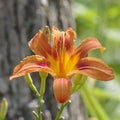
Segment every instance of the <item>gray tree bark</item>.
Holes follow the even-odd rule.
[[[73,18],[71,12],[72,14],[71,7],[71,1],[69,0],[0,0],[0,100],[4,97],[6,97],[8,101],[9,105],[9,109],[6,120],[33,120],[33,117],[31,113],[34,108],[33,107],[36,101],[36,98],[30,90],[22,77],[12,81],[9,81],[8,78],[12,73],[14,66],[19,63],[19,61],[23,59],[26,56],[31,54],[31,52],[27,44],[27,43],[35,34],[40,29],[46,25],[50,26],[56,26],[63,30],[64,30],[68,27],[71,27],[75,29],[74,19]],[[46,120],[54,120],[56,114],[57,108],[57,104],[55,100],[53,95],[52,84],[53,80],[51,76],[49,76],[47,81],[47,85],[45,95],[45,102],[46,102],[43,108],[44,118]],[[77,93],[72,96],[72,103],[66,109],[63,114],[65,116],[66,120],[85,120],[85,113],[83,105],[78,93]],[[33,76],[35,80],[34,81],[37,86],[39,86],[39,79],[37,75],[36,74]]]

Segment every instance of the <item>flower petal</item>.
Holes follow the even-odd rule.
[[[74,44],[76,36],[75,32],[71,29],[73,28],[68,28],[65,32],[63,31],[59,31],[59,29],[53,26],[52,29],[52,38],[53,48],[55,48],[58,53],[59,55],[59,53],[67,51],[67,52],[71,52],[73,50],[74,46]]]
[[[54,76],[56,75],[54,71],[50,68],[49,69],[50,63],[47,61],[48,60],[43,57],[38,55],[32,55],[34,56],[29,56],[23,59],[20,63],[21,64],[18,64],[15,68],[12,76],[10,76],[10,80],[14,78],[16,78],[24,75],[28,73],[41,71],[49,73]]]
[[[65,41],[64,45],[66,49],[66,52],[67,50],[70,54],[74,48],[74,44],[76,37],[76,33],[71,29],[73,28],[68,28],[65,33]]]
[[[81,56],[79,57],[81,58],[85,57],[88,53],[89,52],[96,49],[100,48],[100,52],[103,52],[104,50],[104,49],[98,40],[95,38],[89,37],[91,38],[88,38],[81,43],[75,50],[73,53],[73,57],[75,55]]]
[[[64,103],[69,100],[72,93],[72,83],[71,79],[67,78],[55,78],[53,84],[54,93],[56,100],[60,103]]]
[[[109,66],[99,59],[95,58],[88,57],[81,59],[77,65],[77,68],[79,69],[74,70],[70,73],[67,75],[70,76],[76,73],[82,74],[93,78],[96,79],[104,81],[111,80],[114,78],[114,74],[113,69],[109,67]]]
[[[35,54],[43,56],[47,58],[47,56],[52,54],[51,51],[52,53],[52,49],[49,43],[48,35],[45,34],[44,31],[46,32],[43,28],[43,31],[39,31],[30,41],[28,44],[29,44],[29,46],[31,49]]]

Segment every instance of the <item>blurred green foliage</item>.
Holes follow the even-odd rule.
[[[92,89],[93,93],[100,103],[105,110],[107,114],[110,118],[110,120],[120,120],[120,72],[120,24],[120,0],[74,0],[73,3],[73,11],[76,23],[76,27],[77,35],[78,40],[76,42],[76,46],[82,40],[90,36],[98,38],[99,40],[106,49],[106,51],[102,54],[97,54],[100,52],[97,50],[89,54],[90,56],[99,57],[113,68],[115,72],[115,78],[113,81],[105,82],[101,82],[97,81]],[[88,113],[89,115],[89,111],[88,109]],[[92,117],[91,115],[88,116]]]

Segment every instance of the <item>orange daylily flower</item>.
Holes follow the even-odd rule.
[[[52,33],[50,33],[49,28],[45,26],[44,30],[40,30],[29,42],[29,46],[31,49],[36,55],[29,56],[23,59],[15,68],[12,76],[10,76],[10,80],[24,75],[28,73],[35,72],[39,72],[41,71],[46,72],[50,74],[54,77],[54,81],[53,86],[55,97],[56,98],[58,102],[63,103],[67,101],[70,97],[72,93],[72,82],[71,77],[75,74],[80,74],[91,77],[95,79],[104,81],[111,80],[114,78],[114,74],[113,69],[109,67],[109,66],[99,59],[90,57],[87,56],[88,53],[93,50],[98,49],[103,53],[104,49],[100,43],[96,38],[88,38],[81,43],[77,48],[74,46],[75,38],[76,40],[76,35],[72,28],[68,28],[65,32],[63,31],[59,31],[57,27],[52,27]],[[53,44],[51,46],[50,42],[51,43]],[[52,41],[49,40],[53,39],[52,40]]]

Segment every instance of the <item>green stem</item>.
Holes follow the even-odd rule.
[[[82,97],[84,95],[86,95],[86,99],[88,100],[88,104],[91,105],[87,107],[92,107],[93,108],[92,111],[92,115],[95,114],[95,115],[98,119],[99,120],[109,120],[108,116],[106,115],[104,110],[98,102],[96,98],[95,100],[95,98],[91,92],[87,87],[88,86],[84,85],[83,86],[81,90],[82,95],[81,93]]]
[[[38,114],[34,111],[32,113],[34,116],[36,120],[40,119],[39,118]]]
[[[61,120],[61,115],[65,107],[71,103],[71,100],[68,101],[60,106],[60,107],[57,113],[55,120]]]
[[[40,93],[42,97],[45,91],[46,81],[47,74],[45,73],[40,73],[41,79],[40,92]]]
[[[40,74],[41,78],[40,92],[38,92],[38,91],[34,85],[33,82],[32,78],[31,78],[30,74],[26,74],[24,77],[27,83],[32,90],[37,96],[39,100],[38,111],[38,112],[37,114],[34,110],[33,113],[34,117],[35,115],[36,120],[42,120],[42,111],[41,113],[42,109],[42,106],[44,102],[43,97],[45,91],[46,79],[46,78],[48,74],[46,73],[41,72]]]
[[[38,119],[36,120],[42,120],[42,104],[44,103],[40,102],[44,99],[42,98],[44,97],[40,96],[39,99],[38,112]]]
[[[26,82],[33,92],[38,96],[40,96],[39,92],[38,91],[35,86],[34,87],[33,81],[29,73],[25,75],[24,78]]]
[[[42,120],[42,111],[41,113],[42,109],[42,105],[44,104],[43,96],[45,91],[46,82],[46,78],[48,74],[43,72],[41,72],[39,73],[41,78],[40,89],[39,103],[38,110],[38,120]]]
[[[82,74],[77,74],[74,79],[74,83],[72,89],[72,94],[80,89],[87,79],[87,76],[81,75]]]

